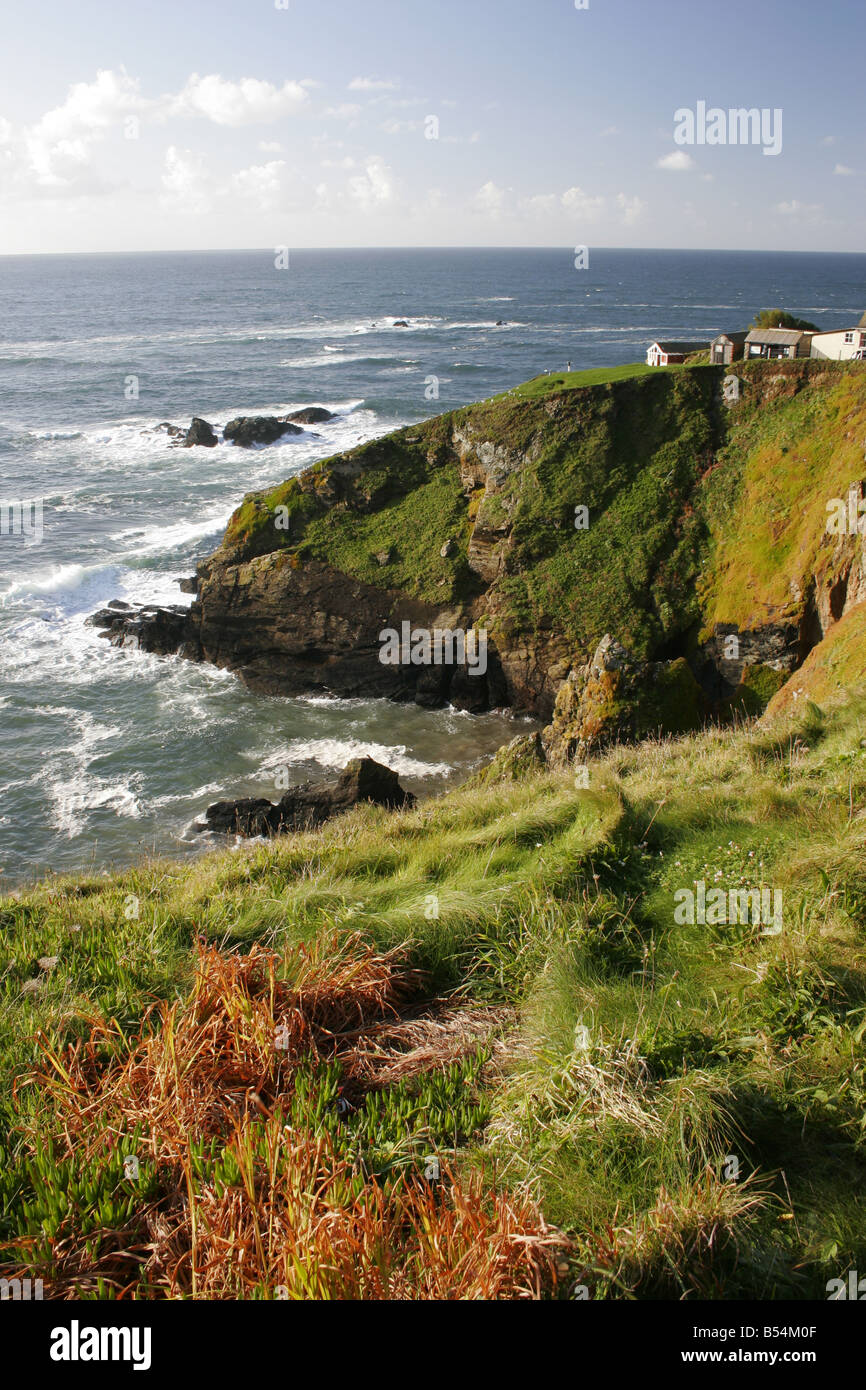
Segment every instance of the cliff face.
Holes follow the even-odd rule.
[[[862,534],[827,534],[827,503],[862,488],[866,434],[866,373],[860,363],[738,363],[739,398],[726,400],[723,369],[704,367],[642,375],[583,388],[553,389],[541,381],[388,436],[319,465],[270,492],[249,496],[234,516],[220,550],[203,566],[182,652],[233,669],[254,689],[281,694],[328,690],[347,696],[384,696],[479,710],[503,704],[555,719],[546,744],[554,761],[619,737],[683,729],[730,707],[759,712],[837,622],[866,597],[866,559]],[[417,628],[488,632],[490,657],[483,677],[465,667],[382,666],[380,634],[406,622]]]
[[[519,391],[403,431],[318,466],[272,492],[248,497],[234,517],[220,551],[202,568],[194,616],[203,658],[234,669],[255,688],[278,693],[327,688],[344,695],[377,694],[428,701],[446,699],[475,708],[498,703],[548,716],[577,653],[590,654],[608,629],[644,658],[684,636],[700,615],[692,597],[704,540],[692,497],[723,438],[719,374],[709,371],[653,377],[539,396]],[[489,671],[483,680],[457,668],[435,671],[381,666],[379,634],[405,621],[430,629],[482,629],[489,634]]]

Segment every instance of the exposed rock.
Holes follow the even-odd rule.
[[[393,325],[394,328],[406,329],[410,326],[407,320],[397,320]]]
[[[507,705],[508,692],[496,648],[488,642],[486,674],[464,678],[458,663],[429,668],[409,665],[382,665],[380,633],[389,628],[399,632],[404,621],[427,630],[469,630],[473,625],[469,614],[408,599],[404,594],[358,580],[310,560],[300,565],[288,554],[276,553],[239,566],[207,565],[200,568],[200,599],[190,612],[205,660],[235,671],[249,688],[265,694],[290,695],[329,692],[349,698],[387,698],[436,707],[446,703],[474,711]]]
[[[184,429],[169,422],[162,422],[155,427],[153,432],[163,432],[173,438],[181,438],[185,437],[187,433]]]
[[[239,417],[226,424],[223,433],[225,438],[239,447],[248,448],[258,444],[271,444],[286,435],[299,435],[303,433],[300,427],[291,423],[286,419],[279,419],[275,417]]]
[[[784,624],[771,624],[755,631],[742,632],[733,624],[716,624],[713,638],[702,647],[703,662],[698,668],[698,678],[709,699],[715,703],[728,701],[743,684],[746,671],[764,669],[781,674],[779,684],[800,665],[802,642],[801,624],[793,622]]]
[[[455,541],[453,539],[449,539],[442,548],[440,552],[440,557],[446,559],[455,554],[458,548]]]
[[[289,423],[313,425],[327,422],[336,418],[335,414],[322,407],[307,407],[293,412],[282,418]]]
[[[388,566],[392,563],[393,553],[393,547],[377,553],[375,558],[379,566],[383,568]]]
[[[196,416],[192,421],[191,426],[184,436],[183,447],[187,448],[198,447],[215,448],[219,442],[212,426],[206,421]]]
[[[415,805],[415,798],[401,787],[396,773],[366,757],[350,763],[335,784],[305,784],[291,790],[276,804],[266,800],[242,800],[217,803],[208,809],[205,823],[195,827],[201,832],[236,834],[247,838],[259,836],[267,837],[311,829],[365,801],[391,810],[408,809]]]
[[[628,741],[654,734],[678,734],[697,728],[708,711],[708,704],[686,661],[681,658],[671,662],[648,662],[637,660],[609,635],[603,639],[589,663],[573,670],[560,689],[551,725],[543,731],[542,740],[548,763],[559,767],[619,741]]]
[[[197,593],[198,581],[196,576],[184,577],[176,579],[179,588],[182,593],[195,595]]]
[[[198,659],[197,635],[191,625],[191,610],[182,606],[165,607],[149,606],[119,611],[113,604],[86,619],[87,625],[102,629],[100,636],[106,638],[114,647],[140,650],[162,656],[179,654],[191,659]]]

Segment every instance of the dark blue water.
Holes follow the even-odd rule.
[[[275,768],[288,765],[298,780],[332,771],[364,749],[397,768],[410,788],[425,793],[453,784],[515,730],[512,720],[397,708],[382,702],[277,701],[251,695],[225,673],[113,650],[82,622],[108,599],[183,601],[175,582],[216,546],[229,515],[245,492],[277,482],[312,462],[402,424],[490,395],[542,372],[640,361],[655,336],[699,338],[746,326],[759,308],[781,306],[826,328],[850,326],[866,309],[866,256],[698,252],[592,252],[589,270],[577,271],[567,250],[291,252],[288,270],[276,269],[274,252],[0,258],[0,500],[43,499],[43,539],[0,536],[0,864],[8,881],[40,872],[129,862],[143,851],[193,853],[189,823],[221,794],[275,794]],[[162,420],[185,425],[197,413],[221,427],[235,413],[280,413],[311,402],[329,406],[338,419],[301,437],[263,450],[175,450],[152,428]]]

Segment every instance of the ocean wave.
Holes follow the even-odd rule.
[[[451,764],[426,762],[412,757],[405,745],[393,746],[353,739],[326,738],[296,741],[281,753],[273,756],[264,765],[264,771],[311,762],[333,771],[342,771],[350,761],[360,758],[371,758],[402,776],[419,779],[451,776],[454,770]]]

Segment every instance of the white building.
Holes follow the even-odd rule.
[[[866,314],[864,314],[856,328],[824,332],[813,335],[811,354],[813,358],[821,358],[833,360],[851,360],[857,358],[863,360],[866,353]]]

